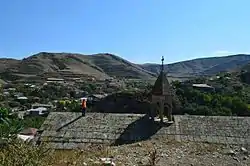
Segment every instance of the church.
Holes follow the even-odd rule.
[[[167,78],[167,74],[164,71],[164,57],[162,57],[161,61],[162,61],[160,74],[159,75],[152,89],[150,98],[152,106],[151,107],[151,115],[156,115],[157,113],[159,117],[160,118],[156,118],[157,121],[159,119],[161,123],[162,122],[173,123],[172,112],[173,106],[172,91],[169,82]],[[163,117],[166,116],[166,118]]]

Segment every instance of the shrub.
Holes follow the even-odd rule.
[[[7,166],[18,166],[22,165],[29,166],[45,166],[49,165],[51,161],[49,153],[52,152],[47,146],[34,146],[29,143],[26,143],[21,140],[15,139],[6,146],[0,150],[0,165]]]

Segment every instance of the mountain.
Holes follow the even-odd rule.
[[[170,64],[164,65],[164,67],[168,73],[168,75],[178,77],[190,76],[199,75],[212,75],[221,72],[233,71],[238,69],[247,64],[250,63],[250,55],[243,54],[239,54],[237,55],[233,55],[222,57],[218,57],[202,58],[185,61]],[[144,69],[154,73],[158,74],[160,70],[160,66],[157,64],[142,64],[144,65],[139,65]]]
[[[240,67],[241,70],[239,71],[245,71],[250,72],[250,63],[248,63],[245,65],[241,68]]]
[[[4,58],[0,59],[0,75],[2,78],[7,80],[12,79],[18,79],[21,77],[39,76],[48,77],[50,76],[61,77],[67,76],[76,77],[84,75],[89,76],[93,76],[97,78],[122,77],[123,78],[134,78],[145,79],[154,78],[159,74],[160,68],[160,64],[143,64],[141,65],[132,63],[115,55],[106,53],[87,55],[68,53],[55,53],[42,52],[20,60],[10,59]],[[175,77],[188,77],[204,75],[211,75],[225,71],[234,71],[250,63],[250,55],[241,54],[237,55],[232,55],[224,57],[219,57],[201,58],[164,65],[166,72],[167,70],[169,76]]]
[[[19,60],[7,58],[0,58],[0,72],[4,72],[5,71],[10,67],[17,64],[18,62],[19,64]]]
[[[99,78],[107,78],[111,76],[113,77],[138,78],[142,79],[145,78],[150,78],[155,77],[154,73],[149,72],[137,65],[127,61],[117,56],[110,54],[99,54],[87,55],[67,53],[54,53],[42,52],[19,61],[17,60],[4,59],[0,59],[0,63],[2,61],[6,62],[0,64],[0,71],[4,76],[15,73],[15,75],[22,76],[26,75],[31,76],[38,76],[36,75],[45,76],[66,76],[81,76],[79,75],[93,76]]]

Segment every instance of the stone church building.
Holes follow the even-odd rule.
[[[159,75],[152,89],[151,96],[151,101],[152,105],[151,110],[151,115],[154,114],[152,115],[158,114],[159,117],[161,122],[165,121],[164,120],[164,115],[165,117],[166,115],[168,123],[173,121],[172,115],[173,103],[173,96],[171,88],[169,82],[167,78],[167,74],[164,71],[164,59],[162,56],[162,61],[161,70]]]

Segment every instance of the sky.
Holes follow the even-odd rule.
[[[0,58],[4,57],[21,59],[40,52],[66,52],[87,54],[102,53],[112,53],[135,63],[160,63],[161,56],[165,56],[165,63],[171,63],[200,57],[223,56],[230,54],[245,53],[250,53],[250,12],[249,8],[250,4],[250,0],[0,0]]]

